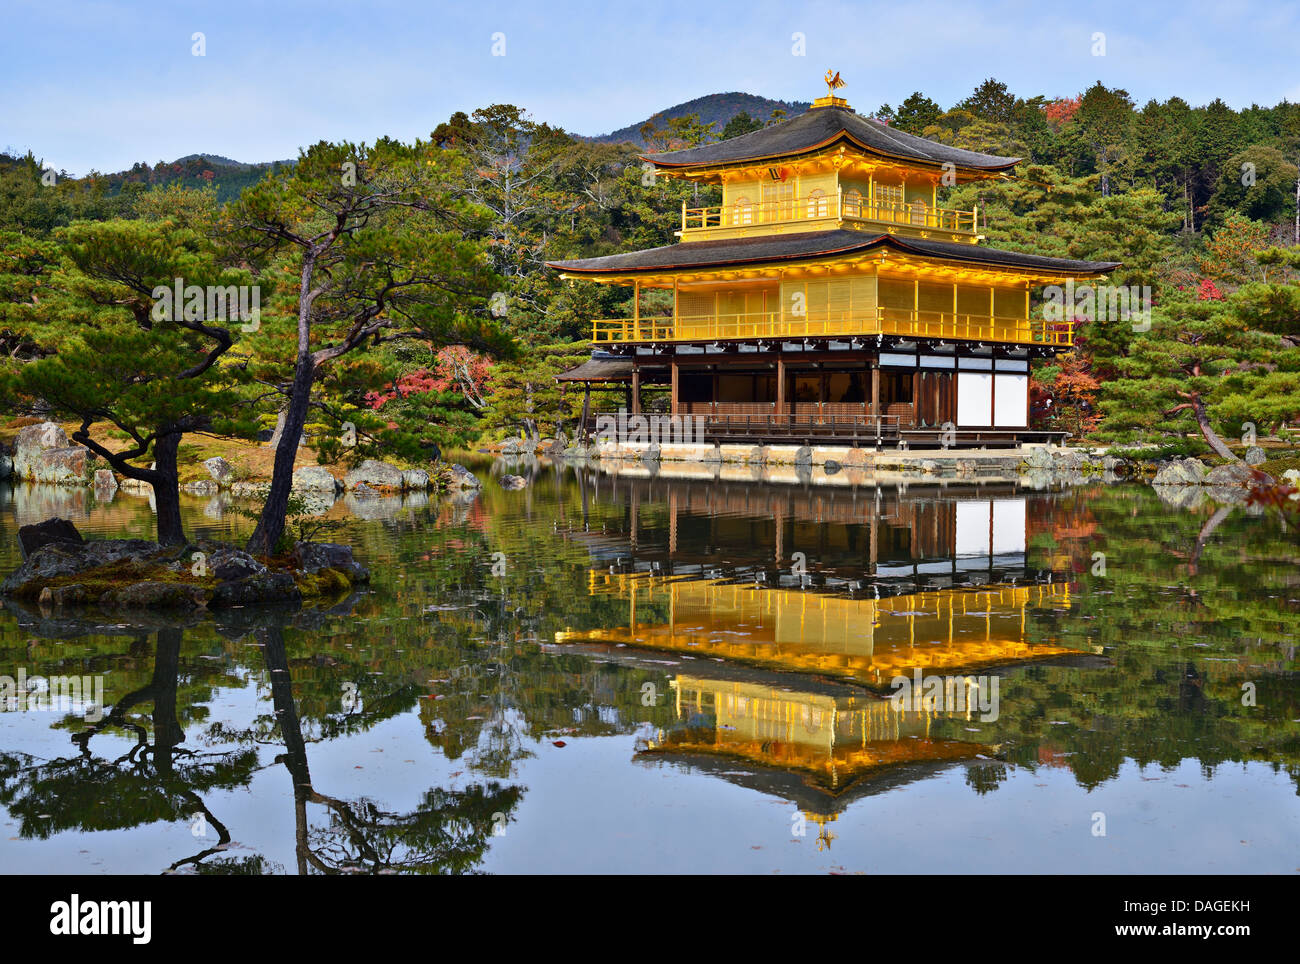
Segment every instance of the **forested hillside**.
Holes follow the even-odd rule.
[[[1080,326],[1077,350],[1033,372],[1035,420],[1083,436],[1144,444],[1161,451],[1205,451],[1216,434],[1233,441],[1250,432],[1280,432],[1300,417],[1300,236],[1296,210],[1300,154],[1300,105],[1288,103],[1235,110],[1220,101],[1194,106],[1177,98],[1140,104],[1127,92],[1097,84],[1073,96],[1017,95],[992,79],[946,108],[920,92],[869,113],[901,129],[964,148],[1023,157],[1014,178],[947,189],[942,205],[979,211],[988,244],[1049,255],[1124,262],[1111,283],[1150,287],[1155,308],[1147,327],[1098,316]],[[650,149],[671,149],[744,133],[797,106],[733,94],[687,102],[709,110],[661,117],[594,140],[572,135],[507,104],[454,115],[415,145],[379,144],[421,160],[431,196],[458,207],[446,213],[487,273],[461,296],[464,317],[498,323],[518,350],[484,353],[446,346],[444,338],[379,340],[332,364],[317,384],[311,431],[328,436],[350,421],[378,445],[418,439],[445,445],[523,432],[549,434],[571,425],[579,400],[563,396],[552,377],[584,357],[592,318],[618,317],[628,309],[625,290],[560,281],[544,263],[673,243],[683,200],[694,206],[720,203],[715,189],[646,176],[629,132]],[[41,293],[69,284],[70,257],[86,271],[76,220],[118,224],[123,237],[149,237],[165,248],[174,229],[202,234],[212,263],[251,271],[262,288],[263,332],[291,331],[297,314],[297,253],[230,246],[234,214],[255,201],[268,211],[298,190],[296,165],[229,165],[198,157],[112,175],[43,182],[40,162],[30,157],[0,159],[0,342],[15,364],[56,350],[68,327],[41,315],[53,302]],[[374,244],[400,253],[412,240],[370,224]],[[361,148],[342,143],[312,148],[363,159]],[[274,420],[274,407],[262,402],[256,413],[264,425]]]

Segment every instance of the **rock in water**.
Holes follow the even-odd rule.
[[[481,487],[480,481],[467,469],[463,466],[458,464],[452,464],[446,467],[446,485],[448,489],[476,489]]]
[[[60,484],[85,484],[90,481],[89,454],[85,448],[69,444],[66,433],[56,422],[47,422],[25,427],[16,436],[13,460],[13,473],[17,478],[33,482]]]
[[[110,492],[115,490],[119,487],[116,479],[112,471],[107,469],[98,469],[94,475],[94,486],[96,490]]]
[[[1180,460],[1174,460],[1160,469],[1152,481],[1152,485],[1201,485],[1206,475],[1206,467],[1199,460],[1192,458]]]
[[[215,456],[204,461],[203,464],[211,477],[220,487],[227,487],[233,479],[234,469],[225,459],[219,456]]]
[[[1243,486],[1251,484],[1253,480],[1253,472],[1249,466],[1241,462],[1235,462],[1224,465],[1217,466],[1209,471],[1204,480],[1204,484],[1211,486]]]
[[[1051,470],[1056,466],[1051,451],[1042,447],[1034,447],[1027,451],[1024,458],[1024,466],[1031,470]]]
[[[345,487],[350,490],[362,483],[372,487],[398,489],[402,488],[402,471],[393,465],[369,458],[345,475]]]
[[[292,490],[298,492],[325,493],[331,495],[335,495],[341,486],[333,475],[324,466],[303,466],[294,472],[292,478]]]
[[[505,475],[500,480],[500,484],[503,489],[510,490],[518,490],[527,487],[528,483],[527,479],[514,475]]]
[[[1261,447],[1257,446],[1250,446],[1244,454],[1244,460],[1247,465],[1252,466],[1258,466],[1267,461],[1267,455]]]
[[[291,559],[293,566],[313,575],[324,569],[333,569],[344,573],[354,582],[367,582],[370,577],[368,569],[354,560],[351,547],[341,544],[309,542],[298,542],[295,546]]]
[[[402,488],[406,491],[427,491],[430,484],[428,473],[421,469],[409,469],[402,471]]]
[[[85,541],[71,521],[55,517],[36,524],[21,527],[18,531],[18,539],[21,556],[24,561],[38,549],[53,543],[76,545],[83,545]]]

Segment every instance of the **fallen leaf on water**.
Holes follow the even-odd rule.
[[[553,746],[562,748],[566,746],[566,742],[561,740],[559,741],[553,741]]]

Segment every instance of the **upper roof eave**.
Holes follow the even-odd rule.
[[[743,266],[775,265],[864,252],[882,246],[919,257],[974,265],[982,268],[1015,270],[1060,277],[1097,276],[1121,266],[1123,262],[1094,262],[1049,257],[968,244],[957,244],[881,233],[873,234],[855,230],[843,229],[832,231],[683,243],[595,258],[548,262],[546,266],[576,277],[648,275],[673,271],[714,269]]]
[[[840,141],[847,141],[866,153],[925,166],[940,166],[948,161],[969,172],[990,173],[1004,171],[1019,162],[1020,158],[984,154],[950,146],[903,132],[857,114],[847,107],[828,106],[814,108],[792,119],[727,140],[675,151],[641,154],[641,159],[658,167],[677,170],[694,168],[701,171],[738,164],[798,157],[824,150]]]

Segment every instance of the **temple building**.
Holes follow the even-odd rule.
[[[1028,406],[1030,361],[1070,349],[1074,340],[1073,322],[1034,319],[1033,294],[1040,286],[1100,279],[1118,263],[1060,259],[997,249],[981,243],[981,211],[940,207],[940,189],[977,180],[1007,179],[1019,159],[964,150],[905,133],[857,114],[833,91],[802,115],[726,141],[642,157],[657,174],[721,187],[721,206],[682,209],[678,243],[646,250],[550,263],[564,278],[632,287],[631,317],[592,320],[592,360],[559,377],[562,382],[598,387],[622,386],[631,414],[642,413],[644,390],[667,391],[666,415],[701,417],[708,442],[951,445],[1013,444],[1047,440],[1054,434],[1030,430]]]

